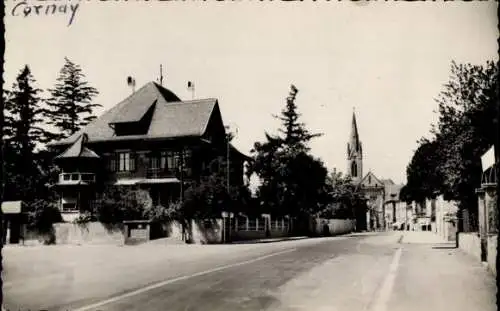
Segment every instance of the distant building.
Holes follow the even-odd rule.
[[[357,126],[355,113],[353,111],[351,130],[347,147],[347,171],[353,182],[363,193],[366,199],[368,210],[366,217],[367,227],[371,230],[383,230],[391,228],[395,228],[399,229],[404,228],[408,220],[406,203],[399,200],[399,193],[403,185],[396,184],[390,179],[382,179],[376,176],[373,172],[369,171],[366,175],[363,175],[363,150]]]

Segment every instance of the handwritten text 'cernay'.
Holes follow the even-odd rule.
[[[13,16],[20,16],[27,17],[37,15],[37,16],[44,15],[53,15],[60,14],[69,15],[69,21],[68,26],[72,24],[76,13],[79,7],[79,3],[71,4],[34,4],[32,5],[26,1],[23,1],[16,4],[13,8],[11,12]]]

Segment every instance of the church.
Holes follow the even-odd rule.
[[[366,200],[367,209],[366,216],[366,230],[386,230],[390,228],[399,228],[407,223],[407,219],[405,204],[399,200],[399,193],[403,185],[396,184],[390,179],[385,179],[381,178],[370,171],[363,175],[363,149],[358,130],[357,125],[355,112],[353,112],[350,136],[347,145],[347,175],[351,177],[353,183],[363,194]]]

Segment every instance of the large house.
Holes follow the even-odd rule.
[[[399,228],[409,221],[407,214],[407,208],[405,202],[400,201],[399,195],[402,185],[395,184],[391,179],[384,179],[377,177],[374,173],[370,171],[365,175],[363,175],[363,150],[357,126],[355,113],[354,112],[352,118],[351,131],[347,146],[347,171],[353,182],[365,197],[368,210],[366,216],[366,225],[367,229],[375,230],[380,229],[387,229],[396,225]]]
[[[231,186],[242,185],[244,181],[244,162],[249,158],[233,147],[226,139],[226,133],[217,99],[207,99],[183,101],[169,90],[154,82],[149,82],[131,95],[104,113],[80,131],[65,139],[49,144],[50,149],[58,155],[53,159],[62,171],[56,185],[60,198],[59,204],[63,215],[73,214],[92,209],[92,205],[104,186],[138,187],[149,191],[153,204],[165,206],[181,198],[189,184],[216,170],[222,170],[229,179]],[[229,174],[226,166],[216,159],[229,160]]]

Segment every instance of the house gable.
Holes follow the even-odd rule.
[[[372,172],[368,172],[365,176],[361,181],[360,183],[362,187],[366,188],[383,187],[384,187],[384,183],[377,178]]]
[[[211,114],[206,123],[202,132],[202,138],[203,138],[215,144],[220,144],[225,142],[225,137],[226,133],[218,103],[215,103],[214,107]]]

